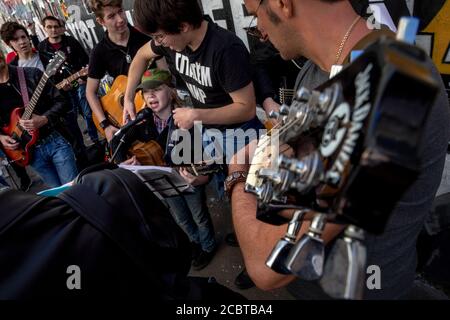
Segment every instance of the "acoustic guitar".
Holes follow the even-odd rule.
[[[55,74],[65,60],[65,54],[59,50],[48,65],[37,86],[28,105],[27,106],[15,108],[10,115],[9,125],[2,128],[3,133],[11,137],[19,143],[19,148],[15,150],[4,149],[4,153],[6,154],[10,161],[15,163],[23,167],[27,166],[31,160],[31,149],[38,139],[39,133],[38,129],[31,132],[26,131],[20,124],[19,119],[27,120],[31,119],[35,108],[46,84],[49,78]]]
[[[127,81],[127,77],[123,75],[119,75],[114,81],[111,88],[106,95],[100,98],[100,100],[105,116],[114,127],[120,128],[123,124],[122,118],[123,114],[124,96],[126,91]],[[145,103],[141,95],[142,94],[136,94],[134,102],[137,112],[141,110],[145,105]],[[94,113],[93,116],[93,121],[99,132],[104,136],[105,136],[104,130],[100,127],[99,122]]]

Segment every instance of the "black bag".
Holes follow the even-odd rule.
[[[186,276],[190,267],[191,252],[188,238],[176,224],[167,209],[157,197],[131,172],[111,166],[109,169],[89,173],[85,171],[78,177],[74,186],[55,197],[44,197],[13,190],[3,191],[0,196],[0,299],[98,297],[131,296],[158,299],[176,299],[180,298],[201,299],[200,293]],[[72,273],[68,268],[75,265],[80,269],[81,289],[68,289],[67,282]]]

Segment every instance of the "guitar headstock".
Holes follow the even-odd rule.
[[[58,70],[64,62],[66,58],[65,54],[61,51],[57,51],[52,58],[46,68],[45,73],[48,77],[55,75]]]
[[[311,208],[319,212],[335,214],[345,221],[375,233],[382,231],[395,205],[403,194],[416,179],[420,169],[418,157],[422,134],[426,119],[437,93],[437,87],[425,62],[426,55],[416,47],[393,40],[382,39],[367,48],[363,54],[334,77],[314,90],[301,89],[296,93],[291,106],[283,105],[280,110],[279,145],[288,143],[296,150],[298,140],[307,133],[316,140],[312,151],[295,157],[280,156],[269,168],[249,169],[255,175],[248,179],[246,189],[256,194],[260,208],[264,209],[284,201],[292,201],[299,206]],[[305,194],[315,194],[314,202],[304,203]]]

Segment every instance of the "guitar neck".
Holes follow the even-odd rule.
[[[56,86],[58,89],[62,89],[66,82],[70,82],[74,81],[83,76],[81,72],[83,71],[81,70],[73,74],[64,80],[58,83]]]
[[[44,73],[39,82],[28,105],[29,106],[24,106],[26,107],[24,112],[21,118],[24,120],[29,120],[31,117],[33,113],[38,101],[47,82],[49,78],[46,73]]]

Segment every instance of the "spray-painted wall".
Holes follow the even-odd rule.
[[[25,25],[32,21],[35,22],[37,34],[40,39],[45,39],[45,33],[39,22],[46,15],[51,14],[65,20],[68,32],[81,42],[85,49],[89,52],[102,37],[104,33],[100,25],[96,23],[94,15],[90,11],[85,0],[0,0],[0,23],[14,18]],[[442,75],[446,86],[450,90],[450,0],[405,0],[411,12],[422,19],[422,31],[417,42],[430,54]],[[204,13],[209,15],[215,22],[227,29],[236,33],[248,47],[249,40],[244,29],[250,24],[251,18],[247,14],[242,0],[200,0]],[[129,21],[132,25],[132,8],[133,0],[124,0],[124,7]],[[401,0],[384,0],[390,3],[391,7]],[[368,0],[370,3],[379,3],[383,1]]]
[[[87,0],[0,0],[0,23],[11,19],[12,17],[25,25],[32,21],[35,22],[37,34],[40,39],[45,39],[45,32],[39,22],[43,17],[50,14],[65,20],[67,29],[69,33],[79,40],[83,45],[87,51],[90,51],[103,35],[103,29],[96,23],[95,18],[87,5]],[[214,21],[223,27],[236,33],[248,46],[248,40],[244,28],[247,27],[251,19],[246,13],[242,0],[203,0],[201,4],[204,12],[212,17]],[[132,15],[132,8],[133,0],[124,0],[123,4],[129,21],[133,26]]]

